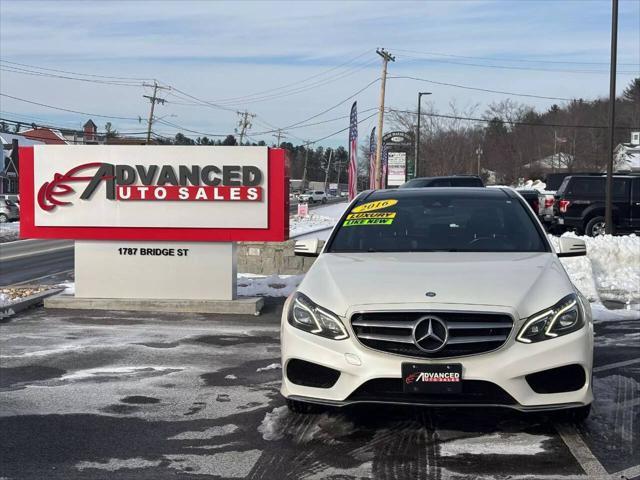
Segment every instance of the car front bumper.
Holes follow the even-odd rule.
[[[360,344],[347,321],[342,318],[351,336],[345,340],[337,341],[324,338],[294,328],[284,319],[281,333],[283,376],[281,392],[284,397],[296,400],[335,406],[344,406],[356,403],[383,403],[448,406],[499,406],[525,411],[536,411],[569,408],[590,404],[593,399],[591,379],[593,348],[593,333],[591,323],[575,333],[533,344],[525,344],[515,341],[515,335],[523,322],[517,322],[507,342],[499,349],[492,352],[462,357],[438,359],[412,358],[371,349]],[[462,394],[445,402],[439,401],[433,403],[426,399],[409,394],[396,396],[392,399],[366,398],[351,395],[361,386],[372,379],[401,379],[401,364],[406,362],[417,363],[462,363],[463,393],[465,381],[489,382],[499,387],[516,401],[511,403],[471,402]],[[568,392],[543,394],[534,392],[525,379],[525,375],[568,365],[580,365],[585,371],[586,381],[581,389]],[[287,377],[287,364],[292,359],[302,360],[340,371],[340,376],[331,388],[315,388],[292,383]]]

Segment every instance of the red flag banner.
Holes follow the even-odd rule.
[[[373,127],[370,136],[370,143],[369,158],[370,162],[369,169],[369,189],[375,189],[376,173],[376,140],[375,133],[376,127]]]

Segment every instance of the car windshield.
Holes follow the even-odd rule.
[[[374,197],[369,197],[355,205],[343,218],[328,247],[327,252],[422,252],[426,251],[489,252],[546,252],[548,248],[532,217],[518,199],[509,197],[499,190],[487,195],[470,193],[456,194],[449,190],[440,194],[434,194],[432,189],[428,189],[430,194],[393,195],[392,192],[385,192]]]

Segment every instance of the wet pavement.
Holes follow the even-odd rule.
[[[270,300],[262,317],[210,315],[146,314],[119,312],[31,310],[0,326],[0,479],[197,479],[240,478],[274,480],[287,479],[501,479],[640,478],[640,318],[597,322],[594,382],[596,400],[590,419],[579,428],[550,415],[528,415],[506,410],[360,407],[309,415],[290,414],[279,394],[279,314],[282,301]]]

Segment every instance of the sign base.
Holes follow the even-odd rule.
[[[140,299],[96,298],[79,298],[72,295],[57,295],[44,299],[44,308],[83,310],[113,310],[147,312],[227,314],[259,315],[264,303],[264,299],[260,297],[249,297],[232,300],[174,300]]]
[[[236,299],[236,243],[111,241],[75,241],[75,299],[126,299],[165,300],[230,301]]]

